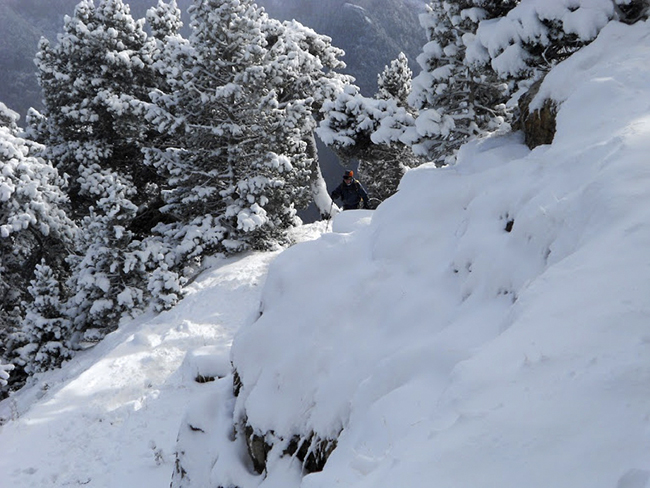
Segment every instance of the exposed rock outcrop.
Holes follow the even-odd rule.
[[[546,99],[540,108],[530,111],[530,105],[532,101],[537,94],[543,80],[543,78],[534,83],[528,91],[520,98],[519,102],[520,118],[519,123],[520,129],[525,133],[525,141],[528,147],[532,149],[540,145],[551,144],[555,134],[556,128],[557,104],[554,100]]]
[[[282,452],[281,457],[288,456],[295,456],[302,464],[305,473],[310,473],[322,471],[330,455],[336,447],[337,439],[321,439],[312,432],[307,436],[294,435],[289,440],[276,436],[272,431],[265,434],[258,433],[253,427],[246,423],[243,429],[249,454],[255,470],[259,473],[265,473],[269,452],[277,445],[281,446]]]
[[[281,450],[281,457],[288,456],[297,458],[302,464],[305,473],[310,473],[322,471],[329,457],[337,445],[337,439],[322,438],[313,432],[300,435],[294,435],[289,438],[285,438],[272,431],[262,432],[250,424],[248,419],[244,418],[239,424],[235,425],[236,435],[243,435],[245,439],[248,453],[255,471],[260,474],[266,471],[269,454],[274,447],[278,446]],[[237,397],[243,387],[242,380],[235,368],[233,374],[233,393]]]

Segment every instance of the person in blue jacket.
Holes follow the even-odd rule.
[[[340,199],[344,210],[356,209],[360,208],[361,201],[364,208],[369,208],[369,198],[367,193],[359,181],[354,178],[354,174],[352,170],[346,170],[343,176],[343,182],[332,191],[331,194],[332,199]]]

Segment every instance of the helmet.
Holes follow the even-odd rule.
[[[343,175],[343,177],[344,179],[349,178],[353,178],[354,174],[352,170],[346,170]]]

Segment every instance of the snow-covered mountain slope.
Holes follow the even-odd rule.
[[[144,316],[124,325],[98,345],[78,355],[60,370],[39,375],[34,385],[25,388],[0,404],[0,487],[60,487],[67,486],[152,488],[169,486],[175,460],[176,439],[179,427],[189,405],[208,388],[209,384],[196,382],[230,374],[229,348],[233,335],[258,307],[261,289],[269,263],[277,253],[254,253],[237,258],[218,260],[189,287],[188,296],[172,310],[154,317]],[[315,238],[322,230],[316,224],[300,229],[299,239]]]
[[[440,169],[425,166],[406,174],[397,195],[378,208],[370,222],[353,232],[333,234],[286,251],[273,263],[262,299],[262,316],[235,336],[232,358],[243,385],[234,405],[234,418],[274,446],[267,458],[268,479],[256,479],[261,487],[274,486],[285,472],[283,486],[322,487],[408,486],[412,487],[643,487],[650,481],[650,237],[650,73],[645,67],[650,60],[649,23],[633,25],[610,24],[595,42],[550,73],[539,93],[561,102],[554,144],[529,152],[516,136],[496,137],[464,147],[457,166]],[[323,471],[297,481],[301,463],[285,454],[289,443],[295,437],[339,440]],[[211,472],[218,487],[223,466]]]
[[[193,284],[190,295],[171,312],[131,322],[60,370],[40,377],[38,383],[0,404],[0,417],[14,417],[0,428],[0,487],[163,487],[172,479],[174,487],[305,488],[435,487],[536,488],[648,488],[650,484],[650,124],[650,24],[610,24],[593,43],[549,74],[538,95],[560,101],[555,142],[529,152],[516,133],[464,146],[457,166],[440,169],[426,166],[407,173],[397,194],[374,211],[341,213],[322,236],[279,253],[257,254],[218,264]],[[306,475],[297,457],[282,453],[296,436],[307,439],[313,431],[315,438],[338,440],[322,471]],[[265,474],[256,474],[241,432],[254,434],[268,442]],[[228,360],[232,359],[242,384],[235,398]],[[196,383],[195,378],[226,375],[210,383]],[[313,226],[302,230],[317,233],[325,229]]]

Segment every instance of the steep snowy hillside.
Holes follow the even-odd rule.
[[[37,375],[34,382],[0,403],[0,488],[85,486],[99,488],[149,488],[168,487],[174,467],[177,434],[188,406],[210,391],[210,380],[230,373],[229,350],[233,335],[257,308],[268,265],[279,252],[252,253],[235,258],[214,260],[211,267],[187,288],[188,296],[172,310],[156,316],[143,316],[122,326],[95,347],[77,355],[60,369]],[[297,229],[293,237],[298,241],[316,238],[324,229],[325,222]]]
[[[257,320],[241,329],[233,344],[235,398],[228,378],[220,382],[211,401],[196,404],[179,434],[179,463],[172,486],[305,487],[540,487],[643,488],[650,481],[650,328],[650,169],[647,158],[650,147],[650,34],[648,23],[634,25],[610,24],[595,42],[556,68],[546,79],[534,104],[549,96],[560,103],[555,142],[529,152],[516,135],[496,137],[463,147],[457,166],[440,169],[426,166],[406,174],[398,194],[379,207],[370,220],[363,212],[356,224],[335,222],[335,232],[282,253],[272,265]]]

